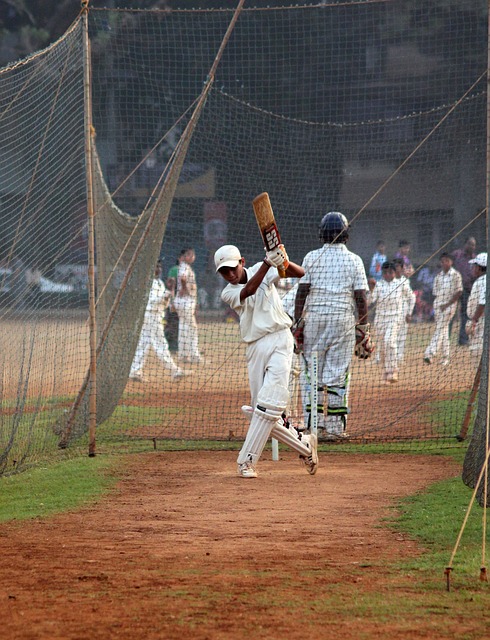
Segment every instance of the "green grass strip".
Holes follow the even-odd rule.
[[[434,588],[440,589],[443,572],[448,565],[473,492],[463,482],[460,475],[454,478],[433,484],[425,491],[403,499],[397,506],[398,515],[388,525],[403,532],[421,544],[424,550],[422,555],[404,563],[403,567],[410,571],[425,573],[430,585],[430,575],[434,575],[434,568],[438,566],[435,577]],[[455,575],[459,572],[463,575],[471,575],[473,580],[478,578],[482,561],[483,509],[475,502],[472,509],[453,563]]]
[[[26,471],[21,474],[0,478],[0,522],[12,520],[22,520],[64,512],[79,508],[85,504],[93,502],[110,491],[117,481],[116,467],[117,457],[98,456],[94,458],[82,457]]]

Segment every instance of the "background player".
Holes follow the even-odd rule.
[[[402,307],[399,314],[400,322],[398,330],[397,347],[397,351],[398,369],[400,366],[404,357],[405,345],[408,332],[408,328],[411,321],[416,299],[415,293],[412,290],[409,279],[404,274],[404,270],[403,259],[396,258],[392,261],[395,266],[395,281],[402,289]]]
[[[304,275],[299,284],[295,304],[295,319],[298,323],[304,315],[304,355],[311,370],[311,352],[318,351],[318,374],[320,406],[327,405],[327,416],[319,414],[318,426],[326,431],[325,439],[334,439],[345,437],[349,375],[349,369],[356,342],[356,315],[357,310],[359,335],[369,344],[369,325],[364,324],[367,314],[367,296],[368,286],[364,266],[360,257],[349,251],[345,245],[349,236],[349,226],[346,217],[341,212],[329,212],[321,220],[319,231],[320,238],[324,243],[322,247],[308,253],[303,260]],[[307,374],[304,370],[301,376],[303,407],[310,403]],[[309,415],[305,412],[305,423],[309,423]],[[368,357],[370,352],[366,351],[362,357]]]
[[[369,296],[369,303],[376,306],[374,322],[374,329],[377,347],[377,353],[384,368],[383,380],[387,383],[394,383],[398,381],[398,334],[404,311],[403,296],[406,290],[396,279],[396,271],[394,262],[385,261],[382,266],[382,278],[372,289]]]
[[[175,364],[171,356],[164,331],[163,316],[171,297],[171,292],[167,290],[161,278],[162,272],[162,263],[159,259],[156,265],[139,341],[132,364],[130,374],[130,379],[136,382],[140,382],[144,379],[142,372],[149,349],[152,347],[166,369],[170,370],[173,379],[178,380],[191,373],[183,370]]]
[[[461,274],[453,268],[453,257],[448,253],[444,253],[440,255],[441,270],[435,277],[433,286],[435,330],[431,340],[424,354],[424,363],[431,364],[436,355],[441,351],[441,365],[446,367],[449,363],[450,350],[449,325],[456,311],[458,301],[462,295],[463,287]]]
[[[275,286],[279,276],[276,267],[285,268],[287,277],[301,277],[304,272],[300,266],[289,261],[283,246],[267,253],[264,261],[247,268],[238,248],[232,245],[225,245],[215,252],[216,271],[228,282],[221,295],[223,301],[231,306],[239,316],[241,337],[247,345],[246,354],[253,411],[245,441],[237,459],[238,473],[243,478],[256,478],[257,474],[255,467],[270,436],[296,450],[311,475],[316,473],[318,460],[315,434],[301,434],[285,425],[283,415],[289,400],[288,386],[294,341],[290,329],[292,321],[285,311]]]
[[[177,280],[176,292],[173,304],[176,311],[179,317],[178,340],[178,357],[182,362],[193,363],[199,363],[203,360],[198,347],[198,328],[195,316],[197,300],[197,288],[195,275],[192,266],[195,260],[195,252],[193,248],[187,248],[182,251],[179,266]]]
[[[473,270],[473,274],[476,279],[473,284],[467,306],[467,312],[469,319],[466,326],[466,331],[469,338],[469,349],[475,364],[479,363],[482,354],[483,346],[484,320],[485,309],[486,287],[487,253],[480,253],[474,259],[470,260]]]

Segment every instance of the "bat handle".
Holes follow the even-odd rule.
[[[279,276],[282,278],[286,278],[286,270],[285,270],[282,268],[278,267],[277,269],[278,269]]]

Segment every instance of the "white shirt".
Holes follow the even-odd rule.
[[[476,312],[478,305],[485,305],[486,295],[486,274],[483,274],[473,283],[470,295],[468,300],[467,307],[467,314],[470,319],[472,319]]]
[[[305,312],[328,313],[334,311],[355,312],[354,291],[359,290],[368,290],[367,280],[363,263],[360,257],[349,251],[345,245],[340,243],[331,245],[325,244],[322,248],[309,252],[305,257],[302,265],[305,270],[305,274],[300,281],[300,284],[309,284],[310,288],[306,301]]]
[[[415,304],[416,300],[416,296],[411,287],[409,279],[402,274],[399,279],[395,277],[394,281],[397,282],[402,290],[402,302],[403,306],[402,311],[404,317],[408,315],[412,314]]]
[[[158,278],[154,278],[152,284],[146,310],[147,313],[157,313],[161,315],[163,314],[169,303],[170,297],[170,293],[167,291],[163,281]]]
[[[193,270],[189,264],[184,261],[182,261],[179,265],[177,281],[177,288],[176,295],[180,297],[184,297],[181,290],[182,290],[181,277],[185,277],[188,296],[193,298],[197,298],[197,288],[196,283],[195,274]]]
[[[240,293],[245,285],[241,284],[236,285],[228,284],[221,293],[221,299],[237,312],[240,318],[240,331],[242,339],[247,343],[253,342],[267,334],[290,328],[293,320],[284,311],[281,299],[274,284],[279,278],[278,274],[276,269],[270,268],[255,294],[240,301]],[[250,268],[244,269],[247,275],[247,283],[255,274],[263,263],[259,262]]]
[[[389,282],[382,278],[376,284],[372,292],[368,296],[368,301],[371,305],[376,303],[376,309],[375,320],[381,317],[385,318],[389,317],[395,319],[399,318],[403,311],[403,300],[404,288],[398,279],[395,278]]]
[[[463,288],[461,274],[452,267],[451,267],[446,274],[442,269],[436,276],[434,280],[432,292],[435,297],[433,308],[438,308],[449,303],[450,301],[457,292],[462,292]]]

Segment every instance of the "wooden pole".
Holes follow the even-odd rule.
[[[466,438],[468,432],[469,426],[473,411],[473,409],[480,384],[481,377],[482,363],[482,359],[480,359],[480,362],[474,378],[473,384],[468,401],[466,410],[462,425],[460,432],[456,437],[457,440],[461,442]]]
[[[96,445],[97,395],[97,348],[96,305],[95,270],[95,246],[94,213],[92,146],[93,127],[92,119],[91,80],[91,66],[90,43],[88,31],[88,6],[89,0],[82,2],[83,12],[82,16],[83,26],[84,62],[84,115],[85,137],[86,184],[88,225],[88,287],[89,309],[90,349],[90,368],[89,423],[89,446],[88,455],[94,458]]]

